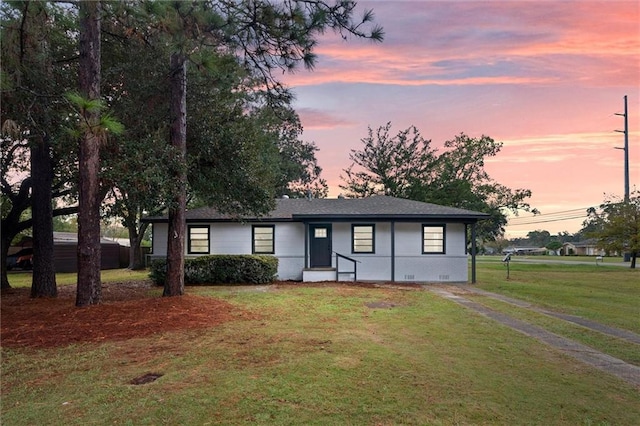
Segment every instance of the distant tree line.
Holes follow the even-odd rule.
[[[528,232],[526,237],[507,239],[500,237],[490,241],[484,241],[482,247],[500,254],[507,246],[525,247],[544,247],[550,250],[558,250],[566,242],[581,242],[587,240],[592,240],[596,246],[610,253],[618,253],[630,259],[630,268],[635,269],[638,255],[640,251],[640,191],[634,190],[628,199],[621,199],[615,196],[607,196],[601,205],[596,208],[590,208],[585,211],[585,219],[580,230],[573,234],[566,231],[558,233],[554,235],[545,230],[537,230]]]

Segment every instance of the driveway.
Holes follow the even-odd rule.
[[[511,328],[557,349],[571,357],[615,376],[640,389],[640,367],[628,363],[575,341],[557,335],[537,326],[493,310],[481,304],[464,297],[464,293],[474,293],[493,298],[557,318],[574,323],[593,330],[640,345],[640,335],[624,330],[611,327],[578,317],[549,311],[521,301],[494,293],[484,291],[468,285],[445,286],[425,285],[425,289],[479,313]]]

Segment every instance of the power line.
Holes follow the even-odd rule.
[[[516,217],[509,220],[509,225],[526,225],[544,223],[571,220],[587,217],[586,211],[593,207],[585,207],[581,208],[559,211],[546,214],[541,214],[530,217]],[[582,212],[579,216],[575,213]]]
[[[584,212],[585,212],[592,207],[591,206],[589,207],[579,208],[548,213],[541,213],[534,216],[534,217],[555,215],[567,213]],[[515,219],[529,219],[529,217],[523,217],[519,216],[514,218]]]
[[[554,212],[548,213],[541,213],[533,216],[527,217],[518,216],[513,218],[514,221],[521,220],[526,220],[535,219],[543,217],[563,216],[567,214],[574,214],[580,212],[586,213],[589,209],[594,208],[591,206],[589,207],[579,208],[568,210]]]
[[[542,220],[534,220],[527,222],[509,223],[509,225],[516,226],[523,225],[538,224],[542,223],[555,222],[569,220],[584,218],[586,218],[586,215],[581,215],[577,216],[570,216],[566,217],[554,218]]]

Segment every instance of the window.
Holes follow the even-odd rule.
[[[445,254],[445,225],[423,225],[423,254]]]
[[[253,241],[252,246],[252,254],[274,254],[274,225],[267,225],[265,226],[253,226],[252,231],[252,237]]]
[[[209,226],[188,226],[188,254],[209,254],[209,234],[210,230]]]
[[[374,235],[375,227],[374,225],[352,225],[352,253],[375,253],[375,239]]]
[[[327,228],[315,228],[314,231],[314,238],[327,238]]]

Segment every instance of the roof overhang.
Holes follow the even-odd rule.
[[[297,214],[290,218],[276,218],[268,217],[246,218],[237,219],[233,218],[215,218],[211,219],[201,218],[187,218],[186,223],[233,223],[280,222],[345,222],[363,221],[374,222],[417,222],[421,221],[428,222],[471,223],[475,223],[480,220],[487,219],[490,215],[480,215],[474,216],[466,215],[452,216],[442,215],[335,215],[329,215]],[[153,223],[167,223],[168,219],[165,217],[142,218],[142,222]]]

